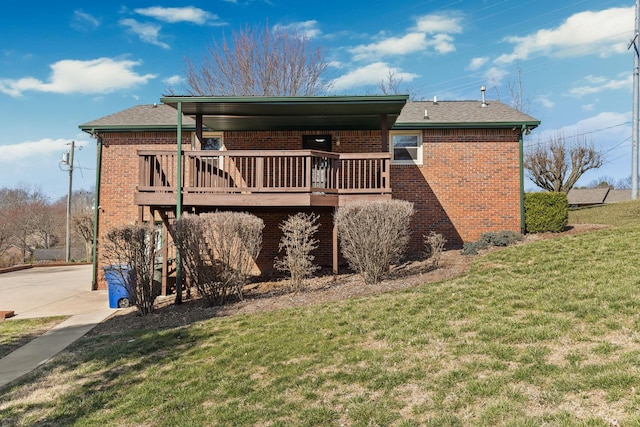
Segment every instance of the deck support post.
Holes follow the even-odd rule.
[[[197,140],[196,145],[193,149],[200,150],[202,149],[203,133],[203,118],[202,114],[197,114],[195,117],[195,124],[196,128],[195,130],[196,142]]]
[[[176,198],[176,221],[181,218],[182,208],[182,192],[183,188],[182,177],[182,102],[177,102],[177,154],[176,177],[176,183],[175,183],[177,191]],[[182,270],[180,249],[176,249],[176,295],[175,304],[178,305],[182,303]]]
[[[332,250],[332,268],[334,277],[336,277],[338,273],[338,229],[336,220],[338,207],[334,208],[333,223],[333,227]]]
[[[380,116],[381,120],[381,151],[384,152],[389,152],[389,131],[388,127],[387,116],[385,113]]]

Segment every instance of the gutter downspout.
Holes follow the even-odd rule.
[[[527,128],[524,124],[521,127],[519,142],[519,163],[520,185],[520,225],[521,233],[525,234],[526,230],[525,221],[525,215],[524,198],[525,194],[524,187],[524,163],[523,159],[524,155],[524,149],[523,138]]]
[[[182,206],[182,102],[178,100],[177,107],[177,168],[176,187],[177,192],[176,199],[176,221],[181,218]],[[175,304],[178,305],[182,303],[182,275],[181,256],[179,248],[176,246],[176,295]]]
[[[99,209],[99,197],[101,166],[102,138],[96,134],[94,130],[92,129],[91,135],[96,138],[97,142],[96,159],[96,173],[94,193],[93,231],[92,263],[92,290],[97,290],[97,281],[98,277],[97,264],[97,241],[98,231]]]

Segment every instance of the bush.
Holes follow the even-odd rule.
[[[432,261],[430,267],[433,268],[437,268],[439,264],[441,258],[442,252],[447,241],[441,234],[436,233],[432,231],[429,235],[424,235],[425,253],[425,259]]]
[[[159,295],[159,283],[154,282],[153,275],[155,268],[155,262],[159,249],[155,230],[149,224],[136,224],[115,227],[108,231],[103,241],[103,256],[105,263],[113,265],[126,265],[127,269],[114,268],[114,272],[122,274],[122,281],[127,289],[132,304],[136,306],[142,316],[153,312],[155,298]]]
[[[198,215],[185,214],[176,223],[174,229],[174,238],[180,252],[186,278],[191,286],[195,286],[199,294],[211,305],[223,305],[232,294],[243,299],[243,288],[248,281],[255,261],[261,249],[262,239],[263,221],[254,215],[238,212],[217,212]]]
[[[568,223],[568,201],[566,193],[549,192],[525,193],[524,203],[525,211],[525,228],[527,233],[550,232],[560,232],[564,230]]]
[[[479,250],[483,250],[493,246],[502,246],[500,247],[508,246],[522,240],[523,238],[522,234],[513,231],[503,230],[504,231],[492,232],[487,232],[482,235],[478,241],[474,242],[467,242],[463,244],[462,254],[467,255],[473,255],[477,254]]]
[[[359,202],[340,207],[335,214],[335,221],[337,225],[342,253],[351,268],[361,276],[366,284],[376,284],[384,274],[388,272],[391,264],[400,260],[409,241],[409,229],[411,217],[414,213],[413,203],[400,200],[390,200],[381,202]]]
[[[217,212],[200,214],[207,226],[205,235],[208,243],[212,246],[214,257],[219,267],[219,279],[224,287],[236,295],[242,300],[244,287],[247,283],[262,246],[262,234],[264,227],[263,220],[254,215],[244,212]]]
[[[290,217],[280,225],[283,235],[280,241],[279,247],[279,251],[284,251],[284,257],[281,259],[276,258],[274,266],[278,271],[285,271],[290,273],[292,290],[300,290],[304,283],[304,279],[312,275],[319,267],[313,264],[314,256],[310,253],[318,247],[318,240],[313,237],[316,233],[319,227],[318,221],[319,217],[316,213],[307,214],[303,213],[299,213]]]

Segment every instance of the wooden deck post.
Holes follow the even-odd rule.
[[[332,260],[332,266],[334,277],[338,275],[338,229],[336,221],[336,216],[338,207],[334,208],[333,223],[333,227]]]
[[[383,114],[379,117],[381,117],[381,146],[382,152],[389,152],[389,133],[388,135],[389,128],[388,130],[387,115]]]
[[[194,149],[199,150],[203,149],[202,148],[203,132],[203,118],[202,114],[196,114],[195,119],[195,124],[196,128],[195,133],[197,143]]]

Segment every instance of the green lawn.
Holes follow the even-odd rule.
[[[640,426],[640,226],[625,226],[510,247],[476,258],[470,272],[453,280],[427,285],[413,290],[296,309],[212,319],[177,328],[111,333],[87,337],[19,384],[0,391],[0,425],[8,425],[285,426],[609,426],[613,418],[622,426]]]
[[[57,317],[53,317],[33,319],[13,319],[0,321],[0,357],[4,356],[55,326],[67,318],[63,316]]]
[[[612,204],[588,208],[579,209],[570,211],[569,220],[569,224],[608,224],[618,226],[630,226],[639,225],[640,219],[640,202],[636,201],[629,201]]]

